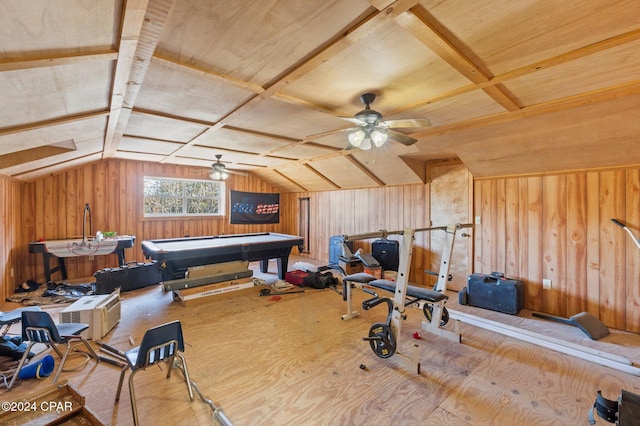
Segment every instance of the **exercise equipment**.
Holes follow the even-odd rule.
[[[381,358],[388,358],[396,355],[419,374],[420,369],[418,345],[414,345],[414,354],[408,356],[398,351],[398,339],[401,329],[401,322],[406,319],[405,306],[421,304],[427,321],[421,323],[424,330],[459,343],[461,340],[457,321],[453,330],[441,328],[449,322],[449,315],[444,305],[448,297],[446,293],[446,284],[449,279],[449,269],[457,230],[473,227],[473,224],[450,224],[452,225],[415,229],[408,228],[402,231],[390,231],[382,230],[375,232],[343,236],[345,242],[358,239],[384,238],[392,234],[402,234],[397,282],[376,278],[371,275],[363,273],[348,275],[343,278],[343,298],[347,303],[347,312],[341,319],[349,319],[359,315],[352,307],[351,287],[358,287],[374,296],[363,302],[363,309],[367,310],[385,302],[388,307],[386,323],[376,323],[370,328],[369,335],[363,339],[368,341],[374,353]],[[408,279],[411,262],[415,232],[432,231],[436,230],[445,231],[440,269],[437,282],[433,290],[409,285]],[[376,292],[377,288],[394,294],[393,298],[379,296]]]
[[[33,378],[42,379],[49,376],[53,372],[55,364],[54,358],[50,355],[45,355],[41,360],[33,361],[28,364],[23,366],[19,371],[18,376],[20,379],[24,379]]]
[[[633,233],[624,223],[619,220],[612,218],[611,221],[625,230],[634,242],[639,249],[640,249],[640,238],[636,237]]]
[[[575,326],[584,332],[587,336],[593,340],[597,340],[608,335],[610,330],[596,317],[586,312],[582,312],[567,318],[533,312],[532,315],[536,317]]]
[[[364,340],[368,340],[373,351],[379,358],[388,358],[394,355],[396,351],[396,342],[390,326],[385,323],[374,323],[370,328],[368,337]]]

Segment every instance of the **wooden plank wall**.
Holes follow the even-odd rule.
[[[1,217],[0,228],[1,241],[0,246],[0,275],[2,290],[7,289],[7,292],[2,292],[3,301],[7,294],[11,294],[18,285],[21,284],[19,271],[20,267],[20,257],[16,252],[15,248],[19,243],[19,230],[21,225],[20,221],[22,214],[19,201],[22,184],[10,178],[4,176],[0,176],[0,192],[3,202],[0,206],[0,213]]]
[[[390,231],[403,230],[407,228],[424,228],[468,221],[472,204],[470,198],[471,179],[468,170],[461,164],[427,167],[427,174],[432,179],[426,184],[422,184],[363,189],[283,194],[284,200],[283,205],[295,210],[283,212],[283,217],[297,219],[299,198],[309,197],[311,205],[311,233],[309,253],[304,256],[329,261],[330,236],[373,232],[383,229]],[[430,286],[436,282],[433,276],[425,274],[424,270],[438,271],[440,266],[441,240],[440,235],[428,232],[416,232],[415,236],[411,269],[409,279],[414,284]],[[468,241],[457,241],[451,266],[460,280],[464,281],[470,271],[469,256],[470,245]],[[370,253],[373,239],[354,241],[355,249],[362,248],[365,253]],[[297,223],[291,222],[286,225],[286,233],[298,233]],[[400,235],[391,235],[390,239],[402,240]]]
[[[588,171],[553,175],[475,180],[474,188],[474,213],[482,222],[476,226],[474,246],[474,270],[479,272],[502,271],[509,276],[521,279],[526,283],[526,308],[567,317],[583,311],[593,314],[609,327],[640,332],[640,251],[624,231],[609,220],[614,217],[623,221],[640,236],[640,169],[636,168]],[[542,279],[552,279],[551,289],[542,289]]]
[[[594,314],[610,327],[640,332],[640,252],[623,230],[610,222],[611,218],[623,219],[636,234],[640,234],[640,167],[600,170],[541,176],[479,179],[473,183],[473,215],[480,219],[473,232],[473,272],[502,271],[527,283],[526,308],[567,317],[583,311]],[[25,184],[5,178],[0,179],[0,193],[4,196],[0,271],[3,299],[11,294],[16,284],[30,278],[42,281],[41,257],[28,254],[27,243],[41,237],[51,239],[81,236],[82,209],[85,203],[90,203],[93,216],[93,229],[112,230],[136,235],[136,245],[127,251],[128,259],[142,259],[140,241],[147,239],[194,235],[270,231],[298,234],[298,198],[309,197],[311,205],[311,239],[307,256],[321,260],[329,258],[329,236],[389,229],[430,227],[436,198],[444,196],[432,184],[336,191],[281,194],[281,224],[269,226],[231,226],[227,219],[147,220],[141,217],[139,201],[143,175],[186,177],[193,176],[187,167],[116,160],[108,160]],[[431,268],[440,249],[431,250],[428,233],[417,233],[410,281],[429,286],[433,282],[421,272]],[[85,258],[69,259],[69,277],[86,277],[102,267],[115,266],[113,256],[97,256],[92,262]],[[256,178],[233,176],[228,183],[230,189],[260,192],[278,191]],[[552,279],[552,289],[542,291],[542,278]],[[357,242],[356,246],[370,251],[370,240]],[[15,277],[9,275],[13,266]]]
[[[429,226],[429,185],[410,185],[405,186],[378,188],[369,188],[353,190],[327,191],[283,194],[283,207],[297,210],[282,212],[285,217],[297,217],[298,199],[305,197],[310,197],[310,238],[309,253],[302,255],[329,262],[330,237],[336,235],[345,235],[377,231],[383,229],[390,231],[402,230],[406,227],[416,228]],[[415,283],[426,282],[422,274],[416,275],[414,271],[428,269],[430,264],[430,254],[428,250],[428,235],[424,233],[417,233],[415,241],[411,279]],[[355,249],[362,248],[365,253],[371,253],[371,243],[374,239],[353,241]],[[294,228],[287,228],[287,232],[298,232],[297,224],[288,224]],[[397,235],[391,235],[390,239],[402,239]]]
[[[88,165],[26,184],[22,193],[22,214],[19,224],[14,229],[20,229],[20,237],[14,246],[24,262],[21,272],[21,279],[31,278],[40,282],[44,280],[41,255],[28,254],[28,242],[42,238],[49,239],[64,239],[82,236],[82,216],[85,203],[90,203],[93,233],[99,230],[135,235],[136,239],[134,247],[126,250],[127,260],[143,260],[141,241],[148,239],[180,237],[186,235],[192,236],[271,231],[279,233],[283,225],[230,225],[228,218],[166,219],[147,219],[143,217],[142,208],[143,176],[188,178],[201,177],[194,174],[191,167],[120,160],[113,159]],[[97,270],[118,265],[115,255],[97,256],[92,261],[87,257],[68,258],[66,262],[69,278],[89,277]],[[273,187],[256,178],[233,175],[227,182],[227,189],[255,192],[278,192]],[[8,290],[3,287],[5,298]],[[52,278],[60,280],[57,274]]]

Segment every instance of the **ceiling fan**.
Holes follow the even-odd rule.
[[[382,114],[374,110],[369,106],[374,102],[376,95],[372,93],[366,93],[359,96],[365,108],[352,117],[338,117],[338,118],[355,123],[357,127],[339,130],[331,133],[346,131],[348,135],[349,145],[346,149],[357,148],[368,150],[373,146],[380,147],[388,140],[393,140],[407,146],[414,144],[417,140],[392,129],[397,128],[415,128],[430,127],[431,123],[424,118],[389,120],[383,120]]]
[[[228,169],[225,164],[224,165],[221,161],[222,154],[218,154],[214,157],[216,157],[217,161],[211,165],[210,178],[216,181],[226,180],[229,176],[229,174],[234,174],[242,176],[246,176],[249,175],[245,172]]]

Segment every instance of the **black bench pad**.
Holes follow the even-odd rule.
[[[364,273],[357,273],[349,275],[343,277],[343,281],[348,281],[362,283],[368,283],[377,279],[377,278],[370,274]]]
[[[448,296],[440,292],[410,285],[408,285],[406,295],[420,300],[424,300],[435,303],[448,299]],[[391,292],[396,292],[396,282],[382,279],[378,279],[369,282],[368,285]]]

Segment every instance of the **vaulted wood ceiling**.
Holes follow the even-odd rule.
[[[487,0],[480,2],[464,0],[256,0],[14,0],[0,2],[0,173],[26,181],[108,157],[192,166],[194,176],[205,177],[217,153],[228,168],[250,172],[286,191],[312,191],[418,183],[424,181],[425,162],[461,160],[476,177],[528,174],[640,164],[640,7],[640,1],[598,0]],[[371,151],[347,150],[346,132],[330,133],[353,125],[337,116],[352,116],[363,108],[359,96],[367,91],[378,95],[372,107],[388,119],[425,117],[433,123],[431,128],[401,130],[419,141],[410,147],[391,141]]]

